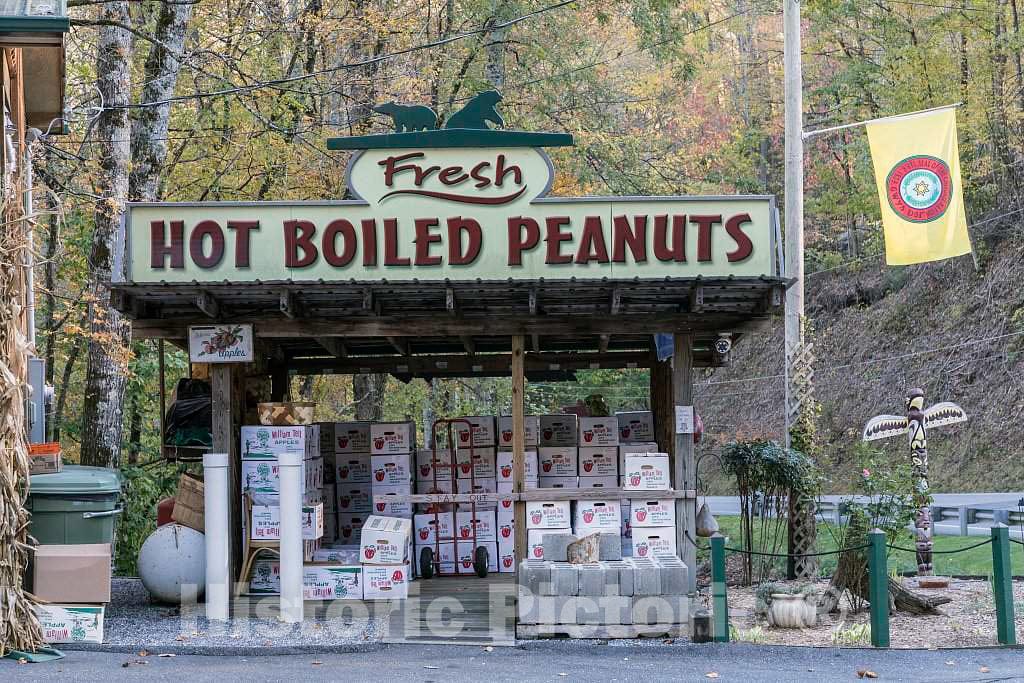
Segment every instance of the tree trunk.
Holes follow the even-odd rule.
[[[144,69],[144,83],[139,102],[162,102],[174,94],[181,64],[181,57],[192,12],[193,2],[162,2],[153,32],[154,40],[151,45]],[[131,131],[132,166],[129,181],[129,196],[136,200],[151,201],[158,199],[160,179],[168,154],[167,136],[170,116],[170,103],[136,109]]]
[[[56,370],[57,329],[55,327],[56,314],[57,262],[56,258],[59,240],[59,224],[58,207],[49,192],[44,192],[47,209],[50,213],[47,219],[47,237],[44,249],[43,281],[44,285],[43,299],[44,303],[41,330],[44,336],[43,344],[45,368],[45,382],[53,387]],[[54,426],[52,417],[45,421],[47,441],[54,441]],[[46,148],[44,165],[49,163],[53,157],[48,148]]]
[[[130,465],[137,465],[141,448],[141,413],[138,396],[133,394],[130,401],[129,419],[128,454],[127,463]]]
[[[131,127],[127,107],[130,99],[132,34],[120,26],[104,26],[99,27],[96,63],[96,86],[105,108],[97,117],[96,134],[99,163],[97,190],[102,199],[98,201],[94,213],[94,229],[90,254],[92,298],[88,307],[89,337],[82,417],[81,463],[85,465],[115,467],[119,464],[123,429],[123,399],[127,381],[126,362],[129,353],[130,327],[118,312],[111,307],[107,284],[114,274],[114,251],[117,245],[120,222],[129,188],[130,142]],[[98,14],[100,19],[125,26],[130,25],[129,3],[122,0],[99,5]]]
[[[356,419],[362,421],[379,421],[383,419],[383,395],[388,375],[377,373],[372,374],[358,374],[353,377],[353,390],[356,407]]]
[[[81,352],[84,342],[78,338],[72,345],[67,355],[63,369],[60,384],[55,387],[55,405],[52,420],[52,440],[58,442],[60,441],[63,418],[70,382],[74,367]]]

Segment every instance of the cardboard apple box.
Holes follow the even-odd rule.
[[[539,430],[537,444],[541,447],[577,446],[578,430],[577,416],[570,414],[559,414],[557,415],[545,415],[539,416]]]
[[[334,461],[335,483],[368,483],[372,481],[371,456],[367,454],[336,454]]]
[[[475,447],[493,447],[497,445],[495,416],[467,416],[458,419],[470,421],[470,427],[460,422],[454,424],[454,429],[458,442],[458,447],[467,447],[471,445]]]
[[[462,494],[495,494],[497,491],[497,484],[495,478],[476,478],[471,485],[470,480],[459,480],[457,483],[458,492]],[[496,510],[496,502],[490,502],[478,501],[475,504],[477,510]],[[470,510],[473,504],[468,502],[456,503],[456,509],[464,511]]]
[[[498,447],[511,448],[513,444],[513,424],[511,416],[500,416],[498,419]],[[540,420],[538,416],[524,416],[524,444],[527,446],[537,446],[540,426]]]
[[[486,479],[496,478],[496,453],[494,447],[474,447],[472,455],[468,449],[457,449],[457,479],[470,479],[472,475],[477,479]]]
[[[580,417],[578,422],[579,426],[578,445],[582,447],[595,447],[599,446],[606,447],[617,446],[619,442],[619,431],[617,418],[613,416],[603,417]]]
[[[337,512],[338,538],[341,543],[350,544],[358,544],[362,527],[368,517],[368,513],[347,513]]]
[[[322,565],[308,564],[303,567],[303,600],[359,600],[363,599],[362,582],[362,567],[358,565]]]
[[[614,446],[605,446],[601,447],[582,447],[578,448],[579,476],[584,477],[605,477],[609,476],[617,478],[619,469],[618,462],[618,448]]]
[[[425,513],[415,515],[413,526],[414,541],[418,545],[431,545],[438,539],[448,539],[453,537],[452,513],[441,513],[437,515]]]
[[[435,475],[438,480],[449,480],[452,476],[452,470],[458,466],[452,462],[447,449],[439,449],[435,457],[433,450],[421,449],[416,452],[415,480],[419,482],[433,482]]]
[[[341,454],[361,453],[368,454],[370,450],[370,422],[337,422],[333,423],[321,423],[321,449],[325,454],[330,452]]]
[[[336,492],[336,508],[339,514],[344,513],[360,513],[369,514],[372,510],[372,484],[368,483],[339,483],[335,484]]]
[[[573,476],[578,476],[578,449],[574,446],[561,446],[559,447],[539,447],[538,454],[539,473],[538,477]]]
[[[270,426],[266,425],[242,426],[240,431],[241,455],[243,459],[253,456],[275,456],[282,453],[303,453],[305,460],[320,456],[320,429],[318,424],[295,426]]]
[[[504,482],[514,482],[514,473],[513,454],[511,451],[499,450],[496,455],[496,477],[499,483]],[[524,469],[526,481],[536,481],[539,475],[538,454],[536,450],[526,450],[524,453]]]
[[[587,477],[581,476],[578,480],[578,488],[582,489],[591,488],[619,488],[619,483],[618,477],[613,476],[593,477]]]
[[[596,532],[606,531],[619,535],[621,527],[621,511],[619,501],[615,500],[577,500],[573,527],[577,536],[581,536]]]
[[[409,562],[392,565],[376,565],[364,564],[362,568],[363,572],[363,600],[389,599],[404,599],[408,597],[409,584],[412,579],[412,570]]]
[[[675,501],[670,499],[652,500],[630,498],[630,512],[629,521],[630,527],[658,527],[675,525]]]
[[[543,489],[574,489],[579,488],[579,479],[574,476],[557,476],[551,477],[543,476],[538,479],[538,488]]]
[[[526,509],[526,523],[528,529],[547,529],[570,528],[571,522],[570,505],[569,501],[554,501],[542,502],[530,501],[525,503]]]
[[[374,487],[382,486],[408,485],[412,480],[412,470],[414,457],[410,454],[393,454],[389,455],[370,455],[371,481]]]
[[[386,499],[401,496],[406,496],[412,493],[412,483],[407,483],[390,486],[376,486],[372,487],[373,505],[373,513],[380,516],[412,518],[413,514],[413,503],[406,501],[388,500]]]
[[[669,490],[670,486],[669,455],[662,453],[650,453],[646,454],[626,454],[625,459],[625,467],[623,471],[623,489],[628,490],[646,491]]]
[[[635,412],[617,412],[615,416],[618,424],[619,438],[620,443],[643,442],[650,442],[655,440],[653,413],[649,411],[639,411]]]
[[[529,529],[527,533],[527,555],[528,559],[544,559],[543,548],[543,538],[546,533],[573,533],[570,527],[563,528],[541,529]]]
[[[254,560],[250,577],[248,589],[248,595],[278,595],[280,591],[280,564],[279,559],[262,556]]]
[[[641,558],[662,555],[676,555],[675,527],[668,526],[664,527],[634,527],[632,531],[632,556]]]
[[[40,625],[44,642],[50,644],[83,643],[102,643],[104,639],[104,617],[105,609],[103,605],[67,604],[37,604],[33,607]]]
[[[411,535],[412,520],[404,518],[388,517],[372,515],[366,519],[361,530],[360,541],[360,560],[362,564],[389,565],[402,564],[408,560],[408,546]]]
[[[474,570],[474,563],[475,549],[481,546],[487,548],[487,566],[488,572],[495,573],[499,572],[499,560],[497,543],[494,541],[479,541],[474,545],[467,543],[459,543],[457,547],[459,562],[459,573],[472,573]]]
[[[648,453],[658,452],[658,445],[654,442],[636,442],[638,443],[620,444],[618,448],[618,473],[621,477],[625,470],[625,457],[627,454]]]
[[[317,564],[344,565],[348,566],[359,565],[359,547],[356,545],[338,545],[333,547],[325,547],[318,550],[314,553],[312,562]]]
[[[250,529],[250,539],[262,541],[273,540],[280,540],[280,507],[276,505],[253,505]],[[307,540],[314,540],[320,538],[324,535],[324,507],[322,502],[315,505],[303,505],[301,517],[302,525],[302,539]]]
[[[456,521],[455,534],[461,540],[469,540],[473,538],[473,528],[476,527],[476,541],[497,541],[496,520],[496,514],[494,510],[478,510],[475,515],[470,511],[461,511],[456,513]]]
[[[499,545],[498,552],[498,573],[515,573],[515,560],[514,549],[510,548],[504,548]]]
[[[370,427],[370,454],[375,455],[389,455],[407,453],[413,453],[415,449],[416,426],[414,422],[401,422],[399,423],[372,423]]]

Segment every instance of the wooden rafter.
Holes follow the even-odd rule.
[[[220,314],[220,307],[215,297],[207,291],[200,291],[195,297],[195,306],[209,318],[218,318]]]

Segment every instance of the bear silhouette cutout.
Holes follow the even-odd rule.
[[[489,121],[500,127],[504,126],[504,120],[495,108],[498,103],[502,101],[502,96],[495,89],[479,93],[467,102],[465,106],[450,117],[444,127],[448,129],[488,129],[487,121]]]
[[[396,133],[437,129],[437,114],[428,107],[420,105],[402,105],[392,101],[373,107],[373,111],[390,116]]]

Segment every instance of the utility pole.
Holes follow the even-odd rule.
[[[785,407],[786,445],[807,448],[813,432],[814,401],[811,369],[812,359],[810,345],[804,344],[804,302],[803,151],[801,29],[800,0],[784,0],[785,187],[784,192],[785,228],[785,275],[794,283],[787,289],[785,309]],[[788,578],[815,578],[818,568],[816,558],[807,555],[814,552],[816,541],[816,518],[815,501],[808,496],[790,492],[788,517]],[[794,434],[805,436],[794,441]]]

